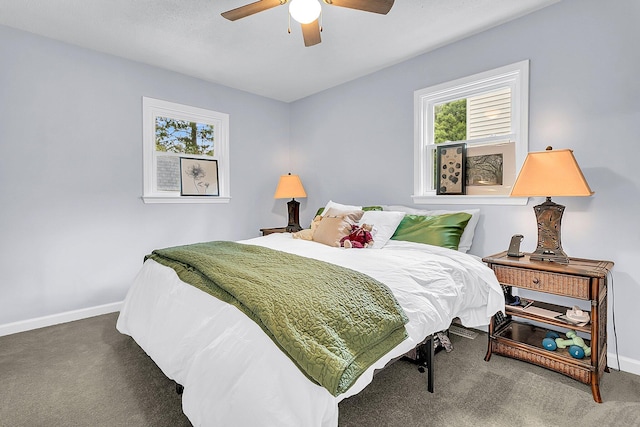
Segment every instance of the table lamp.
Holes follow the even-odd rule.
[[[590,196],[595,193],[591,190],[571,150],[567,149],[557,150],[547,147],[545,151],[528,153],[524,163],[511,192],[511,197],[546,197],[546,201],[534,207],[534,211],[537,219],[538,235],[537,248],[530,256],[530,260],[551,261],[568,265],[569,258],[563,250],[561,244],[561,221],[565,206],[552,202],[550,196]]]
[[[306,193],[298,175],[291,175],[290,173],[287,175],[282,175],[279,180],[274,197],[275,199],[292,198],[292,200],[287,203],[288,207],[288,225],[285,230],[288,232],[296,232],[302,230],[302,228],[299,224],[299,202],[295,200],[296,197],[300,198],[307,197]]]

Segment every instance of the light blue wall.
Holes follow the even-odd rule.
[[[0,196],[0,325],[114,302],[122,301],[146,254],[153,248],[199,241],[256,237],[260,227],[286,225],[286,204],[272,198],[280,174],[289,172],[289,105],[152,67],[79,48],[0,26]],[[218,205],[151,205],[142,203],[142,96],[196,106],[230,114],[231,203]]]
[[[615,352],[612,316],[615,309],[621,365],[640,373],[640,342],[636,325],[637,307],[640,296],[640,275],[635,268],[640,258],[640,230],[637,214],[640,210],[640,175],[638,171],[640,148],[640,57],[638,53],[640,1],[563,0],[559,3],[514,21],[370,75],[294,103],[291,112],[291,141],[297,167],[301,170],[308,194],[307,206],[301,215],[303,221],[310,221],[315,210],[330,198],[342,203],[365,204],[412,204],[413,178],[413,91],[526,59],[530,59],[530,151],[542,151],[547,146],[572,149],[595,195],[589,198],[557,198],[557,202],[566,205],[562,234],[562,246],[570,256],[615,261],[613,290],[610,294],[609,352]],[[506,250],[511,234],[525,234],[524,250],[535,250],[537,235],[533,206],[544,200],[533,197],[527,206],[484,206],[471,252],[482,256]]]
[[[543,150],[547,145],[572,149],[596,195],[590,198],[558,198],[566,207],[563,228],[563,248],[572,256],[616,261],[610,304],[615,313],[622,368],[640,373],[640,343],[637,339],[636,305],[640,298],[640,280],[634,266],[639,258],[640,230],[636,217],[640,207],[640,176],[636,170],[640,132],[640,59],[637,48],[640,1],[564,0],[558,4],[448,46],[289,105],[195,79],[0,27],[0,256],[0,325],[122,300],[145,255],[152,248],[203,240],[244,238],[256,235],[259,227],[285,225],[287,205],[271,198],[280,173],[300,173],[309,197],[301,200],[301,222],[309,222],[315,210],[330,198],[343,203],[411,204],[413,185],[413,94],[414,90],[526,59],[530,59],[530,151]],[[142,191],[141,96],[147,96],[230,113],[231,203],[227,205],[146,205],[139,199]],[[537,242],[533,206],[542,200],[533,198],[526,207],[484,206],[471,252],[483,256],[506,249],[511,234],[524,233],[523,250],[532,250]],[[611,312],[609,322],[609,353],[616,351]]]

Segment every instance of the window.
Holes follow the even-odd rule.
[[[414,97],[415,130],[414,153],[414,202],[418,204],[438,203],[451,204],[526,204],[526,198],[510,198],[509,194],[528,150],[528,60],[416,91]],[[465,195],[437,195],[436,186],[439,182],[439,172],[436,168],[436,147],[462,143],[466,145],[466,166]]]
[[[145,203],[228,203],[230,198],[229,187],[229,179],[228,114],[198,108],[145,97],[143,97],[143,153],[144,187],[143,199]],[[181,195],[181,159],[192,159],[191,162],[202,160],[202,164],[215,164],[217,168],[217,176],[207,180],[207,184],[212,183],[217,185],[198,186],[203,190],[201,195],[213,195],[209,197],[201,197],[196,190],[190,193],[195,195],[185,196]]]

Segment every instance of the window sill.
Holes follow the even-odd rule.
[[[518,205],[523,206],[527,204],[529,198],[525,197],[496,196],[474,195],[413,195],[412,198],[415,204],[429,204],[452,205]]]
[[[157,204],[161,203],[174,204],[212,204],[229,203],[231,197],[213,196],[175,196],[143,196],[142,199],[145,204]]]

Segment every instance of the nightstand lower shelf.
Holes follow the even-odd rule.
[[[581,359],[572,358],[567,349],[558,349],[554,351],[546,350],[541,344],[548,329],[538,327],[528,324],[515,321],[510,321],[502,327],[495,333],[491,343],[492,353],[499,354],[524,361],[556,371],[589,385],[592,379],[592,374],[595,370],[591,365],[589,358]],[[590,345],[590,340],[585,340],[586,345]]]

